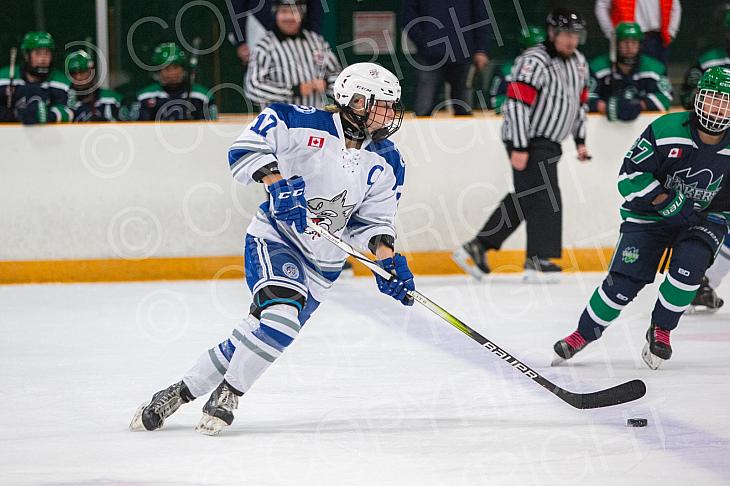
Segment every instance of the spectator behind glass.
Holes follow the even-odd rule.
[[[323,108],[327,103],[326,95],[332,93],[332,86],[341,68],[329,45],[320,34],[301,28],[307,13],[306,1],[302,0],[274,0],[275,16],[276,22],[273,30],[267,33],[255,47],[246,78],[246,96],[262,107],[278,102]]]
[[[28,32],[23,38],[20,48],[22,60],[16,59],[15,65],[0,69],[0,122],[13,122],[20,121],[25,125],[43,124],[51,122],[70,122],[73,118],[73,111],[67,107],[70,82],[64,74],[53,67],[53,51],[56,43],[48,32]]]
[[[85,50],[78,50],[69,54],[65,61],[65,68],[72,81],[72,88],[69,93],[69,106],[74,112],[74,122],[81,122],[118,121],[122,98],[121,94],[109,89],[100,88],[93,59]]]
[[[472,115],[471,96],[467,87],[467,81],[471,65],[478,71],[484,70],[489,61],[487,53],[491,28],[484,0],[465,0],[457,2],[445,2],[441,0],[404,0],[402,8],[402,24],[404,31],[418,49],[415,59],[415,66],[417,75],[415,92],[414,111],[417,116],[430,116],[435,109],[437,92],[445,80],[451,87],[451,104],[456,115]]]
[[[615,36],[615,52],[597,57],[590,62],[591,78],[589,104],[590,111],[606,114],[609,121],[631,121],[637,118],[641,111],[665,111],[669,109],[672,99],[671,85],[666,77],[666,68],[661,62],[649,56],[639,53],[643,34],[637,23],[623,22],[616,27]]]
[[[687,109],[692,109],[695,95],[698,83],[704,73],[709,69],[717,66],[730,68],[730,8],[722,14],[724,32],[724,36],[715,43],[715,47],[705,52],[700,56],[695,64],[687,72],[681,90],[681,97],[682,105]]]
[[[506,99],[507,90],[507,86],[511,79],[510,73],[514,64],[514,59],[503,63],[499,70],[495,71],[490,84],[490,88],[489,109],[494,110],[497,114],[501,113],[502,106]],[[547,36],[545,30],[541,27],[533,25],[528,25],[526,30],[521,31],[519,41],[522,51],[542,43],[546,40]]]
[[[217,119],[217,110],[214,100],[208,96],[208,89],[198,84],[191,84],[187,68],[187,57],[184,51],[173,42],[160,44],[155,48],[151,63],[160,69],[152,76],[158,81],[144,88],[138,93],[135,107],[130,115],[131,119],[137,119],[141,121],[169,121]]]
[[[666,66],[668,61],[670,44],[676,38],[681,20],[681,5],[679,0],[596,0],[595,7],[595,14],[605,36],[610,39],[614,29],[621,22],[637,22],[645,35],[641,45],[641,53],[648,55],[660,61]]]
[[[251,57],[251,48],[256,45],[267,31],[273,30],[275,23],[273,11],[273,0],[228,0],[227,3],[231,17],[229,39],[237,48],[237,54],[243,65],[249,64]],[[322,0],[305,0],[307,13],[303,26],[304,29],[320,34],[323,11]]]

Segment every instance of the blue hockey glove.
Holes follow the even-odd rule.
[[[306,217],[307,202],[304,195],[305,189],[305,184],[303,179],[298,176],[291,177],[293,178],[280,180],[269,185],[267,189],[270,194],[272,211],[274,218],[287,224],[294,224],[297,232],[304,233],[307,226]]]
[[[383,293],[392,297],[406,306],[412,306],[414,302],[413,298],[408,295],[407,291],[415,290],[415,286],[412,273],[408,266],[406,258],[397,253],[392,257],[383,259],[376,262],[380,267],[394,275],[388,280],[376,274],[375,277],[379,290]]]
[[[698,224],[700,220],[699,214],[693,210],[694,205],[692,199],[688,200],[682,192],[673,190],[665,201],[659,205],[654,207],[669,225],[690,226]]]

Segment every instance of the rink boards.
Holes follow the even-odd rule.
[[[265,194],[261,186],[236,186],[230,176],[226,155],[228,146],[244,127],[245,120],[215,122],[100,124],[36,127],[0,126],[0,271],[0,283],[59,281],[101,281],[241,277],[243,232]],[[481,114],[472,118],[407,119],[394,138],[407,164],[406,183],[398,214],[399,250],[410,254],[417,274],[458,273],[448,256],[451,251],[476,232],[512,184],[509,163],[500,138],[501,118]],[[587,144],[594,158],[589,164],[577,162],[573,140],[565,140],[559,171],[564,209],[564,266],[569,270],[600,270],[606,267],[618,231],[620,199],[615,185],[621,159],[635,138],[656,115],[644,115],[631,124],[614,124],[600,117],[589,117]],[[525,230],[519,230],[490,262],[497,271],[516,271],[521,269]]]

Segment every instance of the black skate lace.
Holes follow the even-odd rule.
[[[221,392],[220,399],[221,405],[229,409],[233,409],[237,403],[237,399],[236,395],[231,392],[227,387],[224,387]]]
[[[165,414],[171,407],[172,400],[176,398],[177,390],[175,386],[173,389],[168,392],[163,393],[159,399],[153,404],[152,410],[158,414],[163,410]]]

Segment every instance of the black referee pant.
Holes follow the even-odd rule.
[[[513,176],[515,192],[507,194],[479,232],[476,238],[485,250],[500,248],[505,240],[517,229],[522,221],[526,220],[527,240],[527,258],[560,258],[562,246],[562,206],[560,189],[558,185],[557,165],[562,153],[560,144],[544,138],[530,139],[528,150],[529,157],[526,168],[522,171],[513,170]],[[508,144],[507,151],[511,155],[511,148]]]

